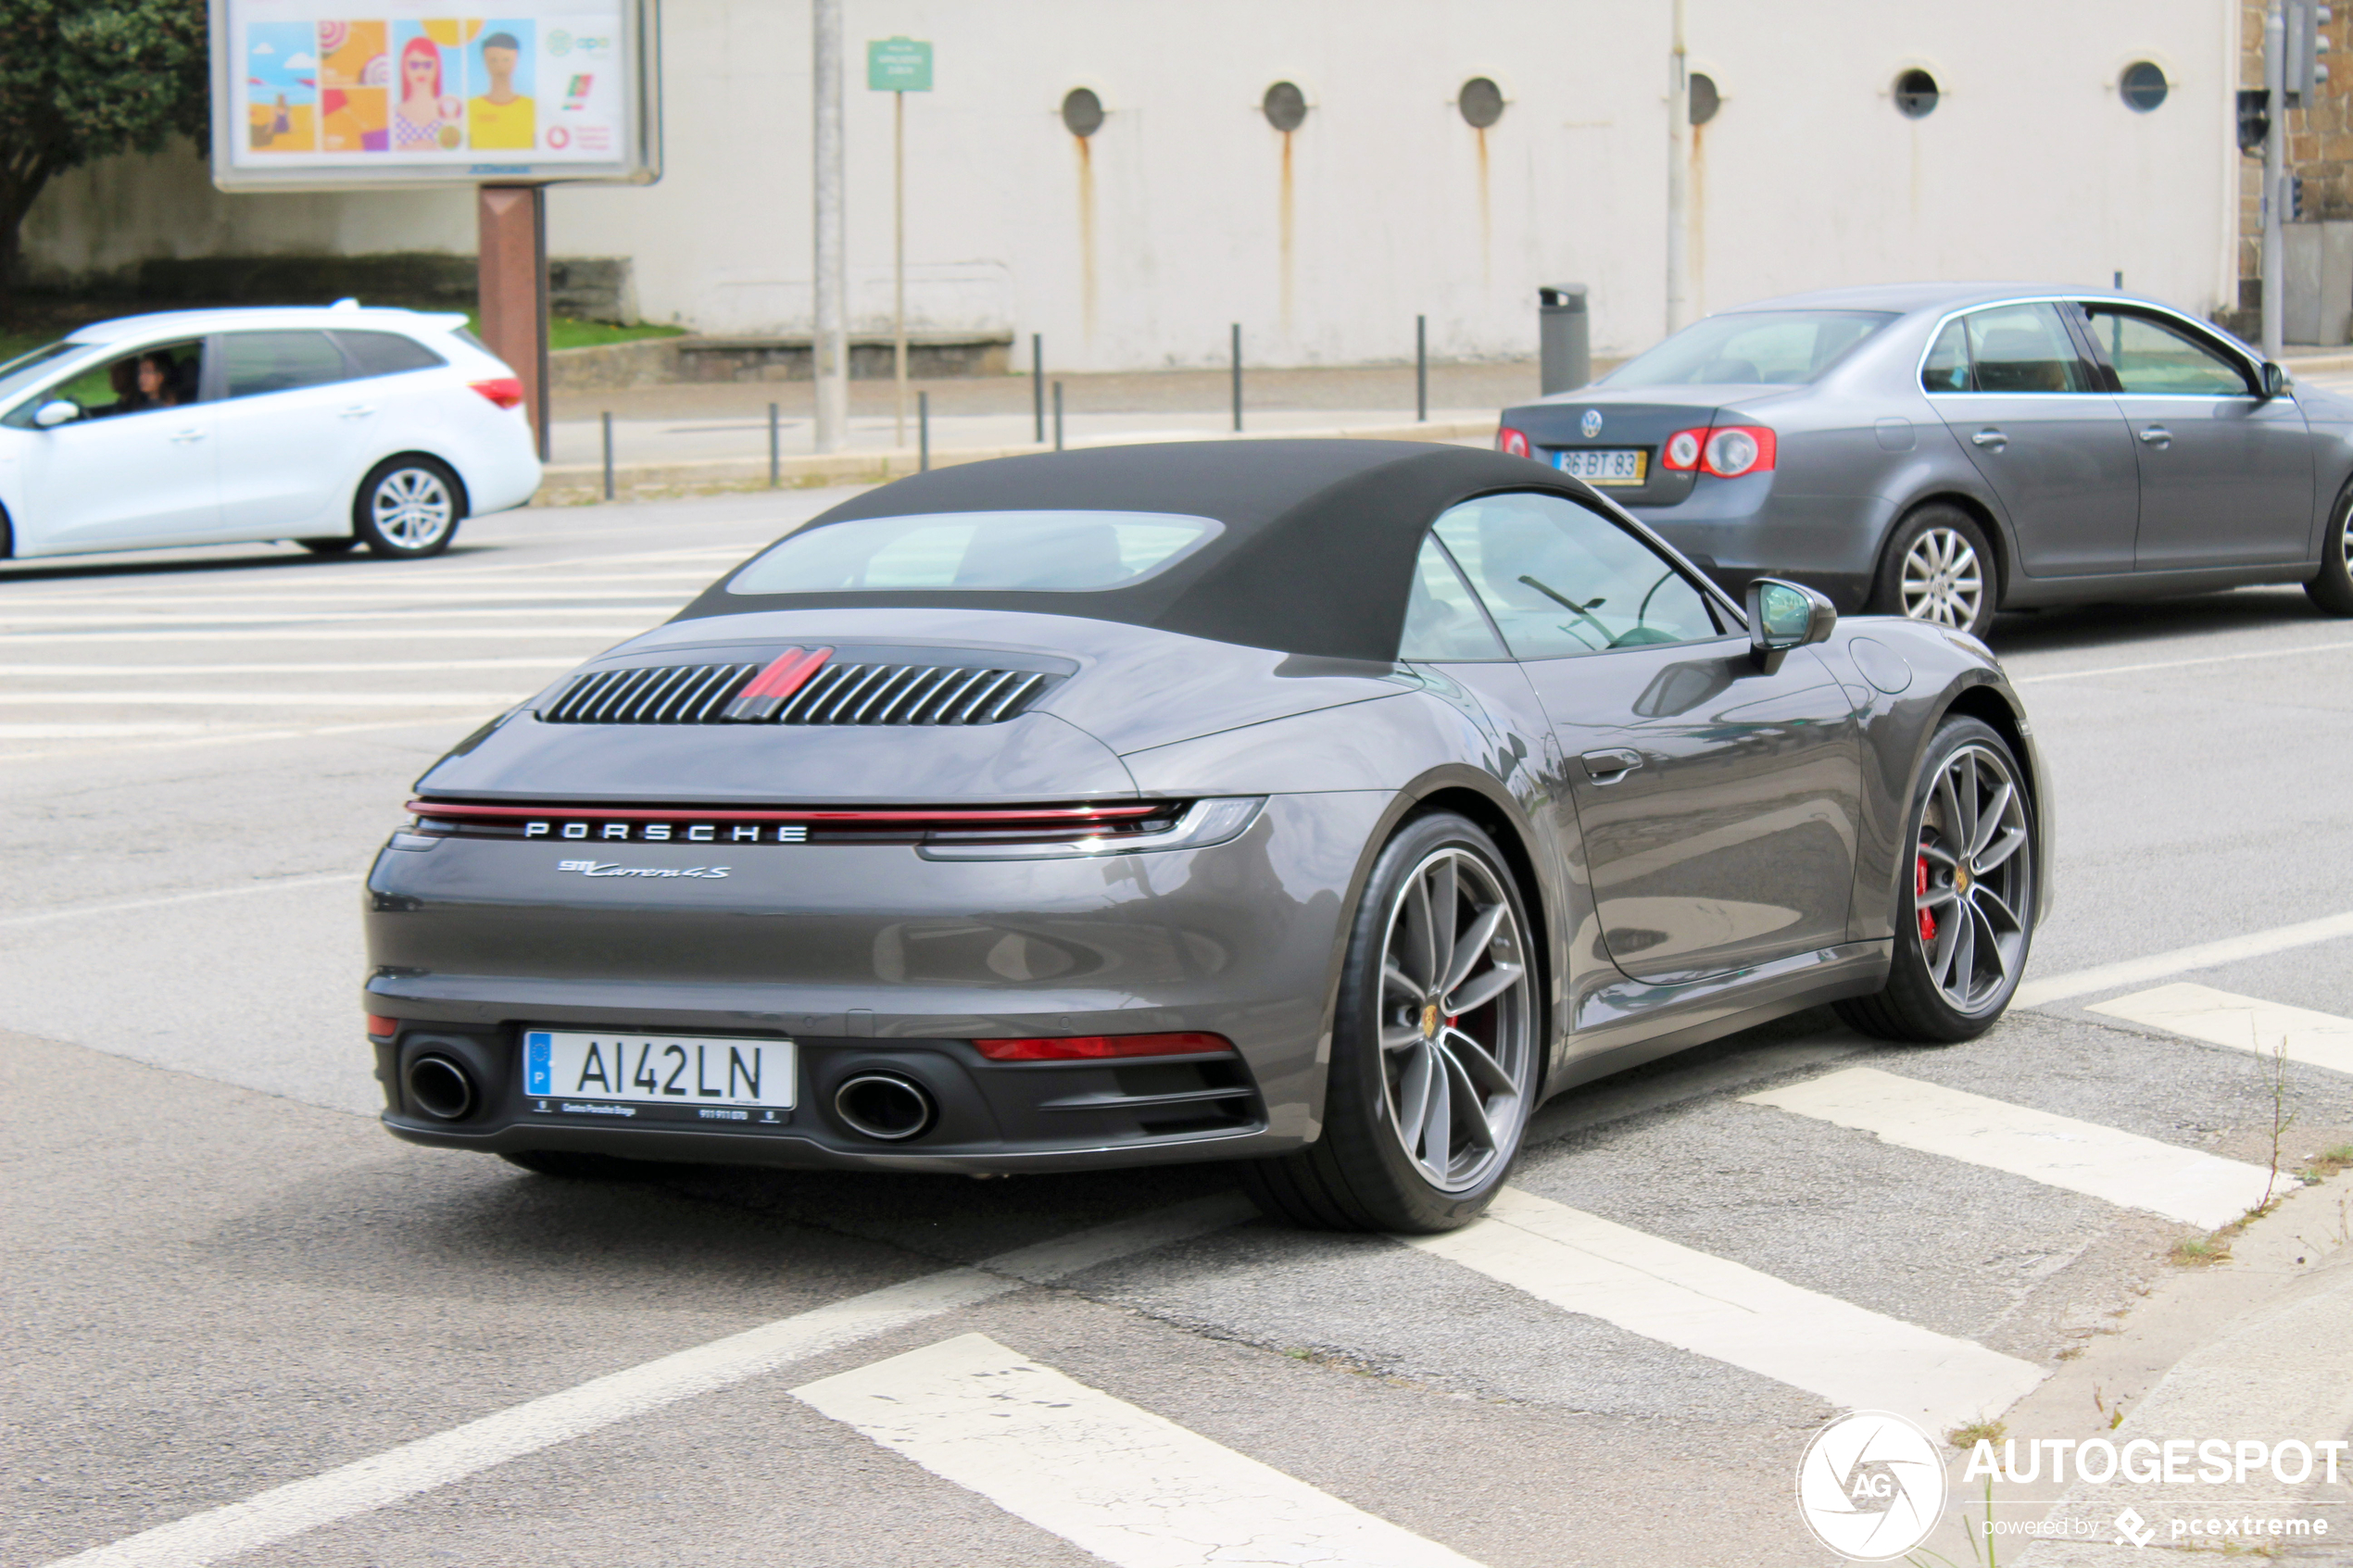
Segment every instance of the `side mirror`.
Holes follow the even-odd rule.
[[[2293,383],[2291,376],[2285,368],[2274,362],[2265,361],[2261,367],[2262,395],[2266,399],[2275,398],[2287,394]]]
[[[56,399],[43,405],[33,413],[33,422],[38,428],[50,429],[82,418],[82,409],[72,402],[63,399]]]
[[[1836,608],[1825,596],[1803,585],[1773,578],[1757,578],[1747,585],[1745,602],[1753,662],[1762,673],[1775,673],[1789,649],[1818,644],[1828,639],[1837,621]]]

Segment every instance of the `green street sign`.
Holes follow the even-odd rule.
[[[868,87],[877,91],[930,91],[932,87],[933,45],[930,42],[898,37],[868,43]]]

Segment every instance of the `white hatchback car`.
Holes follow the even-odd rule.
[[[463,517],[522,505],[536,489],[542,473],[518,378],[465,329],[464,316],[362,307],[347,301],[332,307],[220,309],[148,315],[96,323],[0,367],[0,558],[221,543],[293,540],[324,555],[364,544],[380,556],[419,558],[446,549]]]

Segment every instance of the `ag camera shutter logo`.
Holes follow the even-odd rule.
[[[1815,1537],[1829,1549],[1854,1562],[1885,1562],[1901,1558],[1926,1540],[1943,1516],[1948,1499],[1945,1468],[1937,1445],[1922,1429],[1903,1416],[1882,1411],[1855,1411],[1831,1422],[1814,1436],[1799,1463],[1795,1492],[1800,1514]]]

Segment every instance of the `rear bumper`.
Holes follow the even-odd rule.
[[[726,879],[591,882],[556,870],[566,850],[558,844],[447,840],[425,851],[384,849],[369,878],[367,1012],[401,1021],[396,1036],[375,1043],[388,1130],[413,1142],[498,1152],[547,1148],[653,1159],[812,1167],[985,1172],[1085,1168],[1259,1156],[1302,1147],[1320,1132],[1329,1009],[1358,862],[1389,797],[1368,793],[1275,797],[1242,837],[1210,848],[1060,860],[925,861],[907,845],[762,845],[736,851]],[[795,1040],[796,1103],[771,1126],[566,1110],[524,1096],[518,1067],[524,1026]],[[1212,1033],[1234,1042],[1233,1055],[1139,1061],[988,1062],[971,1045],[975,1037]],[[939,1108],[932,1128],[902,1143],[864,1137],[834,1113],[834,1091],[847,1077],[880,1070],[918,1084]],[[455,1121],[430,1116],[405,1088],[408,1064],[426,1051],[452,1058],[478,1081],[477,1107]],[[632,844],[630,864],[689,863],[682,847]]]
[[[1772,474],[1743,479],[1705,481],[1680,505],[1628,508],[1629,511],[1690,558],[1737,599],[1753,578],[1768,575],[1792,579],[1825,593],[1844,614],[1860,610],[1869,596],[1881,542],[1894,515],[1892,507],[1874,498],[1778,495]]]

